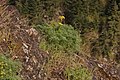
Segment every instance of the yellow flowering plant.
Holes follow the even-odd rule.
[[[65,18],[64,16],[59,16],[58,19],[60,19],[61,23]]]
[[[51,25],[47,24],[43,25],[39,25],[35,26],[39,29],[37,30],[40,30],[40,33],[43,34],[44,39],[41,41],[40,46],[41,49],[53,51],[58,51],[56,52],[60,51],[64,52],[69,53],[79,52],[80,48],[81,38],[78,32],[79,31],[77,31],[70,25],[63,24],[59,23],[58,25],[57,22],[54,26],[53,24],[51,28]]]

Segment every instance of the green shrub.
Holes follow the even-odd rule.
[[[81,39],[79,34],[72,26],[64,24],[59,24],[55,23],[57,24],[45,25],[38,25],[37,28],[39,28],[40,32],[42,33],[44,38],[43,38],[41,43],[40,44],[40,48],[45,49],[43,50],[57,51],[72,52],[74,52],[79,51],[80,47],[80,45]]]
[[[0,80],[21,80],[21,79],[18,74],[19,68],[21,67],[19,62],[17,62],[5,57],[4,55],[0,55]]]
[[[67,68],[65,71],[65,75],[67,76],[67,80],[92,80],[92,75],[86,68],[80,67],[76,67],[78,68]]]

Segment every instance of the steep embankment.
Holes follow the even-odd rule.
[[[84,55],[86,54],[76,54],[71,56],[70,58],[64,54],[63,56],[62,52],[60,55],[63,57],[56,57],[55,55],[55,59],[53,56],[53,63],[51,59],[51,67],[48,63],[48,66],[46,66],[51,68],[47,70],[51,75],[52,76],[48,77],[44,74],[45,72],[44,67],[45,69],[44,65],[46,62],[46,58],[48,57],[46,52],[39,50],[39,46],[38,48],[39,42],[39,38],[40,40],[39,34],[37,31],[30,26],[28,26],[26,20],[21,18],[19,13],[16,9],[15,7],[6,5],[6,0],[1,0],[0,3],[0,54],[3,54],[9,56],[14,60],[20,60],[18,61],[22,62],[22,67],[21,72],[20,74],[23,79],[24,80],[62,80],[66,80],[65,78],[64,71],[66,67],[67,64],[68,66],[70,62],[71,63],[70,66],[76,64],[81,65],[81,64],[89,69],[93,74],[93,80],[120,80],[120,65],[114,62],[111,62],[105,59],[98,60],[94,58],[91,58]],[[46,79],[43,77],[47,77]],[[54,64],[55,62],[55,66]]]
[[[23,79],[26,80],[43,80],[42,77],[43,79],[42,69],[42,65],[44,61],[44,56],[45,52],[39,50],[38,45],[38,34],[36,30],[29,26],[27,24],[24,19],[21,19],[19,14],[15,7],[6,5],[6,0],[2,0],[1,2],[0,0],[0,53],[11,56],[12,59],[16,59],[22,62],[22,65],[23,67],[20,74]]]

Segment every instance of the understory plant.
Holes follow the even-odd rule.
[[[92,74],[87,70],[89,69],[79,66],[81,67],[71,68],[66,68],[65,73],[67,77],[67,80],[92,80]]]
[[[3,55],[0,55],[0,80],[21,80],[21,79],[19,75],[19,71],[21,67],[21,64],[19,62],[15,61],[11,60],[13,59],[8,58]]]

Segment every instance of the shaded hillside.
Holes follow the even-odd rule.
[[[120,80],[120,39],[120,2],[117,0],[50,0],[52,1],[46,0],[1,0],[0,3],[0,80],[4,80],[8,79],[13,80]],[[15,78],[10,78],[14,76],[8,75],[11,73],[20,78],[13,77]],[[17,62],[20,67],[17,67]],[[7,78],[6,76],[7,73]]]

